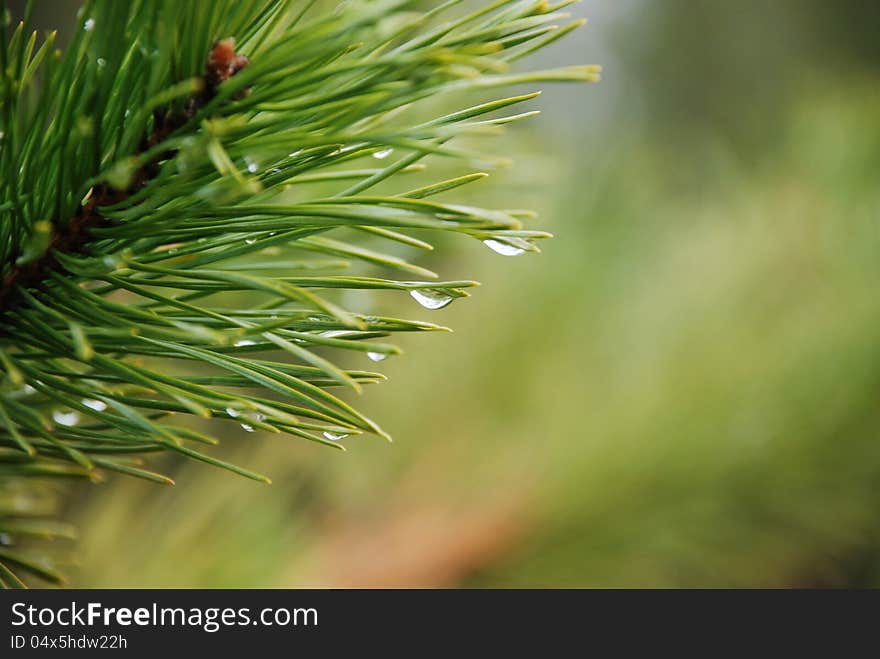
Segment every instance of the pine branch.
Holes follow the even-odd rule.
[[[597,67],[574,67],[530,73],[511,72],[510,63],[569,32],[577,23],[557,29],[565,2],[501,0],[464,16],[454,15],[458,0],[421,12],[408,0],[347,2],[333,12],[320,12],[311,1],[224,0],[207,5],[161,0],[123,3],[98,0],[85,4],[72,42],[64,55],[54,49],[54,33],[39,46],[23,25],[1,32],[0,67],[5,73],[0,90],[0,372],[0,472],[10,488],[51,476],[96,478],[106,469],[165,483],[168,478],[143,469],[135,455],[168,450],[263,481],[265,477],[212,457],[195,446],[216,440],[168,419],[181,414],[232,421],[246,430],[284,433],[341,449],[340,439],[359,434],[387,435],[379,426],[329,390],[337,385],[356,390],[385,378],[377,372],[341,368],[327,357],[339,350],[359,352],[378,362],[400,350],[381,340],[395,333],[445,330],[432,323],[347,310],[342,291],[400,291],[432,311],[468,295],[472,280],[444,280],[406,257],[434,246],[425,239],[438,232],[466,235],[507,256],[538,250],[533,242],[549,234],[523,228],[524,212],[463,206],[434,198],[485,178],[481,170],[407,185],[405,178],[425,175],[425,162],[488,163],[494,161],[464,147],[460,138],[495,134],[505,125],[536,113],[506,114],[535,93],[472,104],[438,117],[431,111],[498,87],[551,81],[596,80]],[[15,585],[14,566],[49,579],[58,576],[18,552],[1,549],[0,582]],[[18,515],[0,506],[0,526]],[[391,278],[394,270],[419,280]]]
[[[146,160],[132,175],[132,182],[124,189],[116,189],[104,183],[94,186],[68,223],[58,218],[48,224],[48,246],[40,245],[35,257],[14,254],[11,268],[0,284],[0,311],[7,311],[22,301],[18,290],[40,288],[49,278],[51,272],[64,270],[55,254],[85,255],[92,230],[114,226],[114,222],[101,214],[99,208],[122,203],[138,191],[147,186],[158,173],[158,161],[171,159],[175,154],[171,150]],[[153,112],[153,126],[150,134],[144,137],[133,157],[138,158],[151,149],[164,142],[168,137],[194,117],[195,113],[214,98],[220,85],[249,64],[247,58],[234,52],[234,39],[224,39],[215,43],[207,57],[204,75],[193,84],[199,90],[189,98],[182,109],[175,114],[171,108],[159,108]]]

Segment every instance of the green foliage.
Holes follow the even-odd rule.
[[[326,349],[364,352],[376,362],[399,349],[380,340],[394,333],[443,330],[436,324],[349,310],[347,291],[406,291],[429,310],[466,296],[472,281],[440,281],[435,273],[409,262],[405,255],[431,248],[431,233],[457,233],[487,242],[500,252],[536,251],[533,241],[548,234],[522,228],[528,212],[477,208],[433,200],[434,196],[484,178],[485,172],[463,170],[412,189],[397,180],[423,168],[426,156],[483,168],[498,161],[475,153],[460,138],[496,133],[504,124],[533,115],[506,110],[534,98],[534,93],[468,104],[437,117],[436,107],[498,87],[543,81],[596,80],[596,67],[573,67],[534,73],[511,72],[510,63],[578,26],[556,27],[568,2],[497,1],[469,14],[454,13],[458,0],[421,12],[406,0],[346,2],[335,11],[318,11],[313,0],[226,0],[209,4],[159,0],[123,3],[100,0],[85,4],[67,52],[55,50],[53,33],[41,41],[22,24],[2,32],[0,106],[0,371],[0,534],[0,573],[0,583],[20,586],[14,567],[57,582],[61,576],[14,545],[25,535],[68,535],[71,529],[45,520],[45,497],[33,484],[49,477],[97,479],[105,469],[168,484],[168,477],[142,468],[138,454],[169,450],[262,481],[263,476],[212,457],[201,448],[217,440],[170,418],[173,414],[230,420],[246,429],[283,433],[341,449],[340,438],[363,433],[387,436],[379,426],[328,389],[361,387],[384,379],[380,373],[340,368]],[[207,58],[217,40],[233,37],[250,64],[216,79]]]

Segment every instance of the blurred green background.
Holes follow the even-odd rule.
[[[428,315],[408,298],[381,297],[382,310],[450,325],[455,334],[402,337],[406,355],[381,363],[391,382],[367,391],[358,405],[389,430],[397,442],[349,441],[346,455],[276,436],[225,432],[224,455],[274,478],[270,488],[201,465],[166,463],[178,484],[174,489],[120,479],[73,493],[68,511],[81,529],[73,586],[871,586],[880,584],[880,185],[880,42],[876,38],[880,5],[799,0],[724,2],[720,0],[587,0],[572,10],[591,19],[586,27],[532,60],[530,66],[600,62],[606,70],[600,86],[547,88],[539,103],[545,115],[486,145],[517,160],[473,191],[474,201],[540,210],[538,226],[556,234],[540,255],[506,259],[470,242],[447,243],[427,265],[448,278],[474,277],[485,284],[472,298]]]

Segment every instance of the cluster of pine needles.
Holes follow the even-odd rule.
[[[478,181],[496,160],[469,149],[470,139],[536,113],[518,108],[536,93],[482,100],[495,88],[551,81],[595,81],[598,69],[584,66],[523,73],[513,63],[579,26],[561,11],[570,1],[501,0],[473,9],[456,0],[427,9],[412,0],[366,0],[327,7],[312,0],[218,0],[207,4],[173,0],[92,1],[84,4],[64,53],[55,46],[56,33],[41,36],[8,17],[0,33],[0,543],[0,584],[20,587],[22,572],[55,582],[62,579],[27,539],[70,534],[70,528],[54,520],[41,483],[50,478],[97,478],[109,470],[168,484],[168,477],[145,468],[141,455],[168,450],[263,481],[265,477],[211,456],[216,439],[179,420],[187,415],[226,420],[249,431],[283,433],[340,449],[344,437],[387,434],[333,391],[381,381],[379,372],[342,369],[331,356],[356,351],[376,363],[400,350],[383,339],[395,333],[444,330],[438,324],[350,310],[351,291],[407,292],[427,310],[466,296],[474,281],[446,281],[413,262],[439,232],[464,234],[507,256],[537,250],[534,242],[548,234],[524,228],[525,211],[479,208],[435,200],[435,196]],[[423,160],[457,164],[460,173],[411,189],[406,178],[431,174]]]

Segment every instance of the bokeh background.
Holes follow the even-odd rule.
[[[880,45],[880,4],[799,0],[585,0],[572,11],[591,20],[585,28],[523,65],[601,63],[606,70],[600,86],[547,87],[538,103],[545,114],[485,146],[517,160],[473,192],[475,201],[540,210],[537,226],[556,234],[539,255],[505,259],[465,240],[448,243],[425,264],[449,278],[474,278],[485,284],[472,298],[428,315],[408,298],[382,298],[383,311],[454,326],[455,334],[402,337],[405,354],[380,364],[391,381],[368,391],[357,403],[397,439],[350,441],[345,455],[289,439],[225,431],[223,455],[271,476],[275,485],[265,487],[198,464],[162,463],[179,483],[173,489],[119,478],[71,493],[68,512],[80,528],[72,585],[164,587],[431,586],[872,586],[880,584]]]

